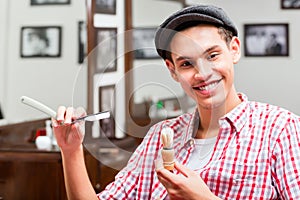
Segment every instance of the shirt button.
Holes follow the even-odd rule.
[[[191,146],[194,145],[194,140],[192,139],[191,138],[189,142]]]

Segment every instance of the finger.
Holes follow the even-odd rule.
[[[84,108],[83,107],[79,107],[75,109],[74,112],[73,117],[74,115],[74,119],[76,119],[80,117],[86,116],[86,112]],[[78,123],[76,123],[74,124],[78,131],[82,136],[83,138],[85,134],[85,131],[84,120],[83,120]]]
[[[58,124],[56,119],[52,118],[51,119],[52,123],[52,127],[56,127],[60,124]]]
[[[65,106],[59,106],[58,110],[57,111],[57,115],[56,120],[59,122],[63,122],[64,121],[66,108]]]
[[[158,175],[158,178],[161,183],[167,190],[171,188],[172,188],[172,184],[166,179],[163,177]]]
[[[177,162],[176,161],[174,166],[177,171],[182,174],[186,177],[187,177],[191,176],[194,172],[183,165]]]
[[[72,121],[73,116],[74,112],[74,108],[72,107],[68,107],[66,111],[66,113],[64,123],[66,124],[70,124]]]
[[[164,168],[159,168],[161,169],[157,169],[157,175],[162,178],[166,180],[168,182],[174,183],[175,179],[176,181],[178,176],[174,174],[168,170]]]
[[[81,117],[86,116],[86,112],[84,108],[83,107],[79,107],[75,109],[74,112],[74,117],[78,118]]]

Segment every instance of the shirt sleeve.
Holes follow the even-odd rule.
[[[112,199],[123,200],[132,199],[136,199],[140,194],[137,193],[149,193],[149,191],[141,191],[144,185],[150,184],[150,177],[153,176],[153,164],[155,159],[157,155],[155,151],[158,146],[158,134],[156,134],[160,126],[156,125],[151,127],[146,136],[141,143],[134,152],[130,158],[127,164],[116,176],[114,181],[108,185],[106,187],[101,193],[97,194],[98,198],[103,200]]]
[[[296,117],[292,118],[289,118],[285,127],[282,132],[278,137],[274,148],[272,156],[272,160],[273,166],[272,171],[274,182],[281,199],[292,200],[300,199],[300,119]]]

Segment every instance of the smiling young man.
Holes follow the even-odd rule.
[[[213,199],[217,196],[223,199],[300,199],[300,178],[298,174],[300,169],[300,134],[299,117],[281,108],[267,104],[249,101],[244,94],[236,92],[234,85],[234,64],[238,63],[241,54],[237,28],[231,20],[222,9],[212,6],[193,6],[184,9],[170,16],[159,28],[155,40],[159,55],[164,59],[173,78],[180,83],[187,94],[194,99],[197,105],[197,109],[193,116],[194,122],[193,148],[184,164],[193,171],[178,164],[177,170],[184,176],[180,176],[163,169],[157,170],[158,178],[166,188],[171,199]],[[208,196],[204,196],[203,190],[207,191]]]
[[[185,92],[196,101],[199,113],[202,120],[199,127],[207,131],[198,131],[197,138],[207,138],[206,134],[210,134],[210,136],[216,136],[218,133],[218,119],[238,105],[241,101],[233,85],[233,79],[234,73],[233,68],[233,64],[237,62],[240,57],[240,43],[236,36],[230,42],[226,43],[225,39],[226,35],[226,30],[212,25],[200,24],[181,31],[174,36],[170,44],[171,56],[170,58],[165,60],[173,78],[180,83]],[[216,128],[216,132],[211,132],[207,130],[214,124]]]
[[[88,179],[84,163],[82,148],[83,133],[79,124],[70,124],[72,118],[76,118],[73,108],[59,107],[57,118],[52,120],[56,137],[62,153],[65,179],[69,199],[129,199],[185,199],[189,200],[210,199],[300,199],[300,134],[299,117],[288,111],[278,107],[248,100],[245,94],[237,93],[234,86],[234,65],[239,62],[241,45],[238,36],[237,29],[231,20],[221,8],[209,5],[198,5],[185,8],[175,13],[165,20],[157,30],[155,40],[158,53],[164,60],[174,80],[180,83],[185,92],[194,99],[197,105],[193,113],[184,114],[176,118],[163,121],[151,127],[143,141],[133,154],[125,168],[119,172],[114,182],[108,185],[105,190],[96,195]],[[160,138],[162,127],[169,127],[174,130],[175,170],[171,172],[161,167],[160,151],[163,147]]]

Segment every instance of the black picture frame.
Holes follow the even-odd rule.
[[[270,23],[268,24],[244,24],[244,50],[245,56],[266,57],[271,56],[275,56],[284,57],[289,56],[289,25],[286,23]]]
[[[95,71],[96,73],[100,73],[113,72],[117,70],[117,28],[113,27],[114,28],[97,28],[95,29],[96,33],[95,32],[96,40],[96,44],[95,48],[96,56],[95,55],[96,63],[95,67],[96,67]]]
[[[111,114],[110,118],[100,120],[100,137],[115,138],[115,119],[114,121],[116,103],[115,86],[113,83],[112,85],[108,85],[102,86],[99,87],[99,107],[100,111],[109,111],[112,113]]]
[[[95,13],[104,14],[106,14],[115,15],[116,13],[117,0],[94,0],[95,9]]]
[[[45,57],[60,57],[61,55],[61,48],[62,32],[62,28],[59,26],[24,26],[26,27],[21,27],[21,36],[20,55],[22,58]]]
[[[30,5],[34,6],[45,5],[66,5],[71,4],[71,0],[31,0],[30,3]]]
[[[87,25],[85,21],[79,21],[78,24],[78,62],[79,64],[83,63],[85,58],[86,58],[87,54]]]
[[[281,0],[281,9],[300,9],[300,0]]]
[[[4,117],[4,116],[1,109],[1,104],[0,107],[0,120],[5,118]]]
[[[140,27],[138,28],[134,28],[133,33],[133,38],[134,58],[136,59],[158,59],[159,57],[155,47],[154,39],[157,28],[155,27]]]

